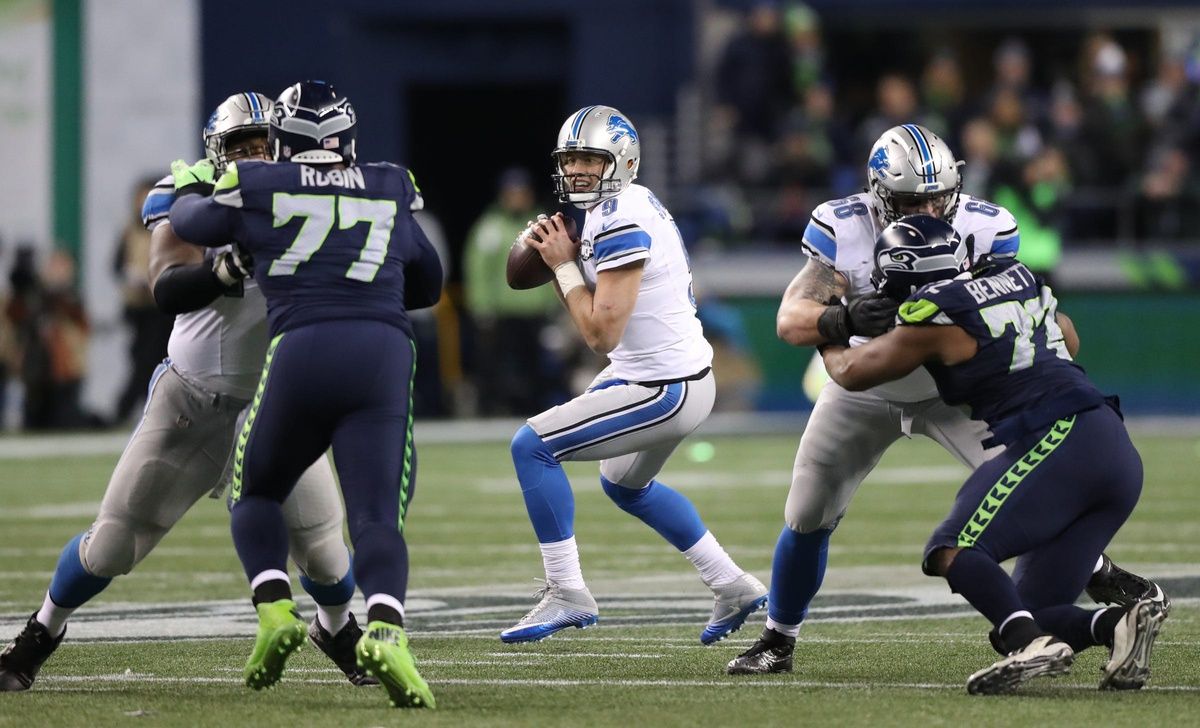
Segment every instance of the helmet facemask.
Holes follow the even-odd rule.
[[[578,208],[587,209],[601,201],[616,196],[629,187],[637,177],[640,160],[640,146],[638,134],[630,121],[616,109],[604,106],[592,106],[579,110],[567,118],[559,132],[558,143],[552,154],[555,167],[553,177],[556,193],[560,202],[573,204]],[[576,190],[573,183],[579,174],[566,175],[563,165],[563,156],[570,153],[591,154],[604,158],[606,162],[592,189],[584,191]]]

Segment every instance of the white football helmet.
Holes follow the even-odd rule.
[[[956,160],[948,145],[944,141],[924,127],[914,124],[905,124],[888,129],[874,144],[868,162],[868,189],[879,220],[885,226],[908,214],[920,211],[913,207],[933,199],[936,217],[952,223],[956,211],[962,179],[958,168],[965,163]]]
[[[574,204],[577,208],[585,209],[604,199],[615,196],[628,187],[636,178],[640,161],[640,140],[635,128],[625,115],[610,106],[588,106],[570,115],[560,129],[556,147],[552,154],[555,166],[554,179],[556,192],[560,202]],[[560,155],[569,152],[585,152],[600,155],[608,160],[596,187],[586,192],[574,192],[571,181],[564,173]]]
[[[210,117],[202,133],[207,158],[213,162],[218,174],[224,170],[228,162],[227,144],[230,137],[245,133],[262,135],[265,143],[273,103],[268,97],[256,92],[244,92],[230,96],[217,107]]]

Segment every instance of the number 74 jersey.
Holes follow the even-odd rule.
[[[204,216],[221,218],[232,239],[254,256],[254,278],[266,297],[270,335],[318,321],[341,319],[376,319],[395,324],[412,334],[406,310],[430,304],[420,292],[441,289],[441,269],[436,253],[410,213],[423,207],[422,197],[409,170],[386,162],[337,168],[290,163],[248,162],[231,164],[217,184]],[[176,223],[176,205],[172,210],[172,224]]]

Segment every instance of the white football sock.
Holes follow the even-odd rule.
[[[784,625],[776,622],[768,616],[766,623],[766,627],[786,636],[796,638],[801,628],[801,624],[789,625]]]
[[[56,638],[63,633],[66,627],[66,622],[76,609],[59,606],[52,601],[49,592],[46,593],[43,604],[37,613],[36,620],[45,627],[51,636]]]
[[[736,565],[710,531],[706,531],[704,535],[692,546],[682,553],[697,569],[703,582],[710,587],[716,587],[730,583],[743,574],[744,570]]]
[[[575,537],[573,536],[565,540],[557,542],[539,544],[542,555],[546,578],[564,587],[572,589],[582,589],[586,588],[582,575],[580,561]]]
[[[336,636],[349,621],[351,610],[351,600],[339,605],[325,605],[317,604],[317,618],[321,626],[331,635]]]

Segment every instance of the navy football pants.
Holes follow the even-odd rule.
[[[941,547],[973,548],[998,562],[1019,556],[1013,578],[1023,604],[1045,628],[1078,646],[1084,638],[1078,633],[1081,614],[1067,615],[1060,607],[1073,604],[1090,579],[1096,560],[1131,513],[1142,489],[1143,465],[1118,413],[1106,404],[1065,418],[1041,432],[1019,441],[979,468],[960,489],[949,517],[936,529],[925,550],[926,557]],[[1072,607],[1067,612],[1084,612]]]
[[[401,329],[382,322],[346,320],[316,323],[283,333],[272,340],[250,414],[237,443],[232,508],[234,541],[249,580],[268,569],[286,570],[288,541],[279,507],[305,469],[331,447],[345,503],[350,536],[354,549],[354,576],[365,595],[386,594],[404,602],[408,572],[407,548],[401,530],[414,487],[416,460],[412,438],[411,389],[415,366],[414,344]]]

